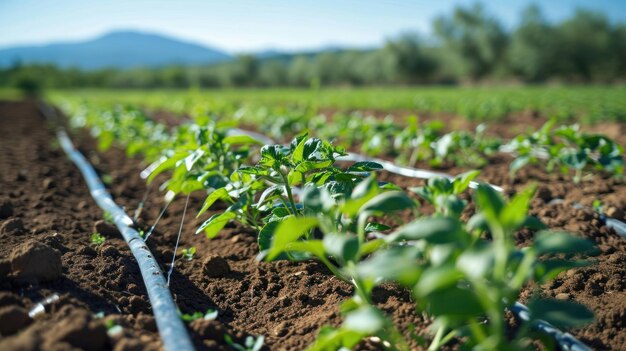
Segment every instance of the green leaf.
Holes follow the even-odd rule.
[[[372,222],[368,222],[365,228],[365,232],[367,233],[376,232],[380,232],[385,231],[391,229],[391,227],[380,223]]]
[[[414,201],[405,193],[401,191],[390,191],[378,195],[366,202],[361,208],[361,212],[375,212],[390,213],[415,207]]]
[[[188,171],[192,171],[191,170],[195,164],[205,153],[205,151],[201,148],[195,150],[184,159],[185,166],[187,170]]]
[[[200,216],[210,208],[217,200],[224,199],[228,199],[229,197],[227,190],[224,188],[220,188],[215,190],[207,196],[202,207],[198,213],[196,217],[197,218]]]
[[[371,257],[357,265],[357,271],[360,276],[375,281],[382,279],[386,281],[394,281],[406,286],[413,286],[418,280],[422,271],[422,267],[418,264],[419,262],[420,252],[415,247],[407,246],[401,247],[394,247],[376,252]]]
[[[241,144],[251,144],[262,145],[263,143],[252,137],[248,135],[233,135],[229,136],[226,136],[222,141],[223,144],[228,144],[232,145]]]
[[[436,292],[439,290],[454,287],[457,283],[457,282],[463,278],[463,273],[452,266],[440,266],[438,267],[429,267],[423,272],[421,277],[414,290],[418,295],[424,297]]]
[[[494,189],[490,186],[486,184],[479,184],[475,194],[475,199],[479,209],[483,212],[486,220],[490,225],[496,224],[500,224],[500,214],[504,207],[504,202],[500,194]]]
[[[593,322],[594,316],[592,312],[584,306],[574,302],[570,301],[551,299],[536,299],[529,302],[528,307],[531,312],[531,318],[535,320],[540,319],[548,322],[558,328],[563,328],[580,327]]]
[[[343,328],[336,329],[329,326],[325,326],[320,329],[319,334],[315,340],[314,344],[307,349],[309,351],[319,351],[342,350],[352,350],[360,341],[365,335],[359,332]]]
[[[152,182],[158,175],[167,170],[175,167],[178,162],[183,159],[188,155],[184,152],[180,152],[175,154],[167,159],[163,162],[158,165],[149,175],[147,179],[148,184]]]
[[[304,145],[306,141],[306,135],[304,135],[300,141],[298,143],[294,150],[293,149],[292,158],[293,162],[297,164],[303,161],[304,159]]]
[[[428,303],[427,310],[432,316],[445,316],[451,318],[459,318],[463,319],[474,318],[485,313],[476,294],[471,290],[455,287],[451,287],[444,290],[439,291],[435,294],[431,294],[427,300]]]
[[[530,204],[530,202],[535,192],[536,186],[532,186],[517,194],[510,202],[505,205],[500,214],[500,218],[501,224],[509,230],[514,230],[518,228],[525,222]]]
[[[486,277],[488,272],[493,268],[494,262],[494,251],[493,245],[490,245],[479,242],[476,246],[463,252],[458,258],[456,263],[456,267],[468,276],[477,278]]]
[[[258,239],[259,250],[261,251],[270,250],[272,241],[274,234],[280,223],[280,219],[278,218],[272,221],[268,222],[259,232]]]
[[[522,222],[522,227],[528,228],[534,230],[539,230],[546,229],[547,227],[538,217],[532,216],[527,216],[523,223]]]
[[[403,240],[425,240],[431,243],[440,244],[455,242],[462,239],[463,230],[459,221],[456,219],[448,217],[432,217],[430,218],[418,219],[400,228],[395,232],[388,235],[385,239],[388,242],[395,242]]]
[[[268,253],[267,258],[268,261],[272,260],[277,257],[280,253],[284,252],[287,245],[288,244],[299,239],[303,235],[318,224],[318,219],[311,217],[296,217],[290,216],[281,220],[279,226],[276,228],[272,244]]]
[[[472,171],[469,171],[457,176],[453,182],[454,190],[454,194],[460,194],[466,190],[469,186],[472,181],[480,174],[480,171],[476,170]]]
[[[530,163],[532,157],[528,156],[519,156],[512,162],[511,163],[509,167],[511,173],[516,173],[517,171],[525,166]]]
[[[383,169],[383,166],[378,163],[371,161],[360,161],[362,162],[357,162],[352,165],[346,169],[346,172],[367,172],[381,170]]]
[[[289,152],[289,148],[281,145],[266,145],[261,148],[261,159],[258,164],[268,167],[276,167],[283,164],[286,156]]]
[[[293,252],[304,252],[309,253],[320,258],[325,257],[325,251],[324,246],[321,240],[309,240],[307,241],[296,241],[289,243],[286,247],[286,251]]]
[[[347,329],[368,335],[374,334],[380,330],[383,329],[386,324],[386,319],[380,310],[370,306],[364,306],[351,312],[345,317],[344,326]]]
[[[236,214],[233,212],[226,212],[214,215],[208,219],[197,229],[196,234],[204,230],[207,238],[214,238],[219,232],[230,220],[235,218]]]
[[[547,254],[565,254],[588,253],[594,250],[594,244],[590,240],[574,236],[568,233],[562,232],[553,232],[543,231],[536,234],[533,245],[538,255]]]
[[[182,182],[181,186],[181,190],[184,194],[188,194],[198,190],[203,190],[204,188],[202,182],[195,180],[186,180]]]
[[[323,243],[324,249],[331,255],[345,263],[355,260],[359,251],[359,242],[357,237],[348,237],[348,236],[336,233],[329,233],[324,236]]]
[[[380,191],[375,177],[370,176],[357,184],[354,188],[351,194],[350,199],[346,200],[341,206],[341,212],[345,214],[349,217],[352,217],[357,214],[360,208],[368,201],[378,194]]]

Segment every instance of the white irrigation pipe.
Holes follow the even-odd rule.
[[[57,136],[61,146],[68,156],[80,170],[85,180],[93,198],[102,210],[111,214],[115,224],[126,241],[139,266],[147,291],[161,339],[165,350],[170,351],[183,351],[194,350],[193,344],[181,319],[176,305],[173,299],[162,272],[156,260],[137,231],[132,227],[133,221],[112,199],[93,168],[81,153],[75,148],[64,130],[58,130]]]
[[[342,156],[337,159],[339,161],[362,162],[367,161],[372,161],[381,164],[384,170],[396,174],[407,177],[423,179],[428,179],[436,177],[443,177],[451,180],[455,178],[449,174],[427,170],[397,165],[391,162],[382,159],[369,157],[361,154],[353,153],[348,153],[348,156]],[[479,182],[471,181],[469,186],[474,189],[478,187]],[[502,188],[495,185],[487,184],[499,192],[503,192]]]

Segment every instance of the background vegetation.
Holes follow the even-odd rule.
[[[611,23],[604,14],[580,9],[572,17],[557,23],[549,22],[535,5],[523,11],[518,27],[508,30],[479,4],[469,7],[458,7],[452,13],[436,19],[432,24],[433,36],[427,38],[415,33],[404,33],[388,40],[383,47],[369,50],[330,50],[321,52],[260,57],[241,55],[230,62],[208,66],[173,66],[157,68],[138,68],[127,70],[108,69],[84,71],[74,68],[63,69],[50,65],[23,65],[19,63],[0,71],[0,86],[17,88],[28,91],[36,91],[41,88],[99,87],[118,88],[246,87],[332,85],[379,85],[450,84],[486,82],[510,82],[623,83],[626,79],[626,23]]]

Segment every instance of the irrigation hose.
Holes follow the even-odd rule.
[[[552,337],[558,344],[561,351],[592,351],[592,349],[578,340],[572,335],[561,331],[548,322],[541,320],[533,320],[532,318],[531,311],[524,305],[518,302],[517,302],[511,307],[511,311],[520,319],[524,321],[533,323],[533,329],[544,333]]]
[[[138,264],[148,295],[164,349],[168,351],[186,351],[195,350],[186,328],[181,319],[176,305],[157,262],[138,232],[132,227],[133,221],[112,199],[94,169],[82,154],[75,149],[67,134],[63,129],[58,129],[57,134],[60,145],[64,151],[81,172],[93,198],[102,210],[111,214],[115,224],[127,243]],[[47,116],[50,114],[49,109],[41,107],[42,113]]]

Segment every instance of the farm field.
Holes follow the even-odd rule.
[[[307,89],[303,88],[229,89],[192,89],[187,91],[158,89],[154,90],[109,90],[103,89],[59,90],[48,93],[51,99],[66,96],[104,102],[126,103],[148,107],[161,108],[176,112],[189,112],[189,107],[199,100],[217,110],[234,106],[268,107],[283,106],[306,106],[310,108],[323,108],[342,111],[359,110],[377,110],[383,112],[402,110],[412,113],[445,113],[476,120],[496,120],[511,114],[526,112],[538,113],[543,117],[555,117],[562,120],[603,121],[611,120],[626,121],[626,87],[620,86],[491,86],[484,87],[380,87]]]
[[[0,293],[2,325],[0,349],[158,349],[162,347],[142,279],[126,243],[91,198],[80,173],[59,148],[53,129],[65,125],[74,142],[95,168],[116,202],[135,218],[135,225],[164,271],[169,272],[173,255],[176,259],[169,286],[196,349],[335,350],[342,346],[357,350],[460,349],[470,345],[487,349],[554,349],[555,343],[510,314],[515,300],[527,304],[534,315],[566,331],[591,348],[617,350],[626,347],[623,319],[626,308],[626,240],[607,219],[626,221],[623,148],[626,144],[624,88],[536,88],[432,89],[395,89],[251,90],[172,92],[55,91],[47,96],[63,118],[47,122],[34,102],[0,102],[1,187],[0,192]],[[457,180],[406,177],[381,168],[385,162],[453,175]],[[27,312],[45,297],[59,295],[36,319]],[[346,150],[377,162],[340,161]],[[264,134],[277,144],[243,133],[232,127]]]

